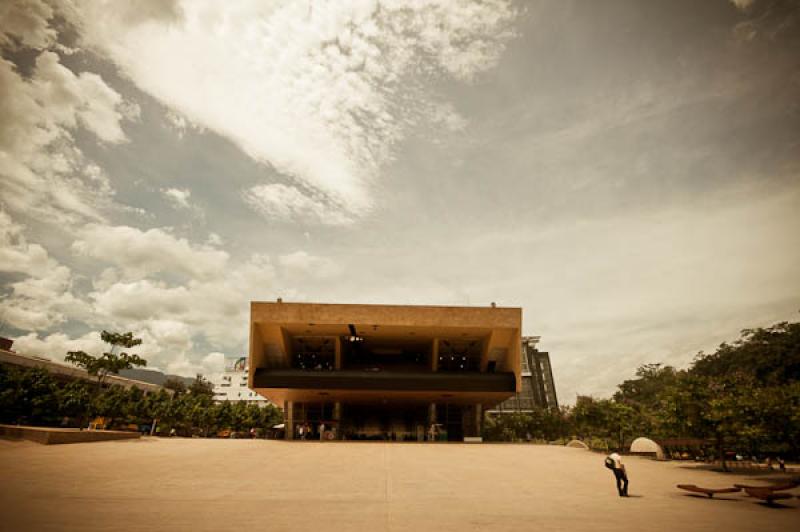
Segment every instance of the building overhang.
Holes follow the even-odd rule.
[[[397,391],[450,392],[505,392],[512,395],[515,390],[515,376],[512,372],[494,373],[451,373],[395,372],[341,371],[318,372],[293,369],[272,369],[260,368],[255,371],[253,382],[255,389],[292,388],[314,390],[374,390]]]
[[[520,353],[521,309],[505,307],[468,307],[252,302],[251,302],[249,387],[278,404],[286,400],[305,400],[329,396],[338,400],[362,399],[367,401],[390,397],[396,399],[442,399],[477,402],[487,405],[496,404],[520,389]],[[326,338],[336,343],[337,363],[343,340],[356,335],[377,352],[391,353],[391,345],[408,348],[429,344],[431,352],[457,342],[470,342],[475,348],[476,371],[465,372],[429,371],[381,371],[355,370],[337,365],[334,371],[316,371],[292,367],[292,352],[299,339]]]

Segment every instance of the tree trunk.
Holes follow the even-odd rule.
[[[720,458],[722,470],[725,472],[729,471],[726,464],[723,440],[722,436],[718,434],[717,437],[717,447]]]

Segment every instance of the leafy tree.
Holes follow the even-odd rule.
[[[57,388],[54,380],[48,372],[41,368],[19,368],[9,367],[3,369],[0,392],[0,406],[2,406],[2,419],[14,423],[36,424],[51,423],[57,418],[58,404],[55,393]]]
[[[170,377],[164,382],[163,387],[167,389],[172,390],[177,394],[181,394],[187,392],[187,387],[185,383],[181,379],[174,377]]]
[[[112,347],[97,358],[83,351],[69,351],[64,360],[84,369],[96,379],[95,397],[99,394],[105,380],[109,374],[117,374],[124,369],[130,369],[136,366],[146,366],[146,361],[137,355],[117,351],[122,348],[131,348],[142,344],[141,339],[134,337],[132,332],[122,333],[109,332],[104,330],[101,334],[101,339]],[[97,396],[92,401],[95,406],[100,406],[104,408],[109,405],[97,401]],[[98,412],[105,414],[105,410],[98,410]],[[87,410],[86,415],[92,414]],[[83,419],[79,425],[83,426]]]
[[[82,380],[73,380],[62,385],[56,392],[59,414],[64,417],[71,418],[78,418],[84,416],[91,406],[92,394],[93,390],[91,384]]]
[[[783,385],[800,381],[800,323],[781,322],[770,327],[744,330],[739,340],[730,344],[724,343],[712,354],[700,353],[693,364],[692,372],[709,377],[721,377],[734,373],[745,373],[751,376],[759,386]]]
[[[213,384],[208,380],[200,374],[197,374],[194,380],[189,387],[189,392],[196,396],[206,396],[210,398],[213,397]]]
[[[110,350],[97,357],[90,355],[83,351],[69,351],[64,360],[84,369],[91,375],[96,376],[99,389],[109,374],[117,374],[124,369],[130,369],[136,366],[146,366],[147,362],[135,354],[129,354],[125,352],[116,352],[121,348],[131,348],[141,344],[143,340],[133,337],[133,333],[129,332],[125,334],[102,331],[101,336],[102,340],[111,346]]]

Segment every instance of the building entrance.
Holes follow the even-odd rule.
[[[378,440],[401,441],[425,441],[427,436],[428,422],[428,405],[422,404],[342,404],[341,414],[342,438],[350,440]]]

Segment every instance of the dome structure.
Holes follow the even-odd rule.
[[[661,460],[665,459],[665,455],[661,446],[651,439],[644,437],[638,437],[632,443],[630,449],[630,454],[640,454],[655,455],[656,459]]]
[[[584,449],[584,450],[588,450],[589,448],[587,444],[582,441],[575,439],[573,439],[566,444],[566,447]]]

